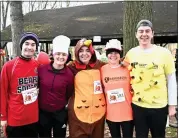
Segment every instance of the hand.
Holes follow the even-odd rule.
[[[1,124],[3,132],[5,136],[6,137],[7,137],[6,130],[7,125],[7,121],[1,121]]]
[[[176,109],[175,105],[169,105],[168,109],[168,113],[170,117],[174,116],[176,113]]]

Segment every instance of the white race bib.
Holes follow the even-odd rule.
[[[123,88],[119,88],[121,89],[116,89],[107,91],[107,94],[108,100],[110,104],[116,103],[123,102],[125,101],[125,97],[124,93]]]
[[[39,88],[38,90],[35,86],[35,88],[30,89],[20,92],[22,93],[23,99],[25,105],[30,104],[36,101],[38,96],[38,94]]]
[[[101,83],[98,79],[98,81],[94,81],[94,94],[101,94],[102,92],[102,88]]]

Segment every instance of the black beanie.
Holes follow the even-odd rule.
[[[20,41],[19,45],[20,45],[21,50],[22,48],[23,43],[27,40],[33,40],[36,44],[37,47],[39,44],[39,38],[38,37],[35,33],[29,32],[25,33],[24,33],[21,38]]]
[[[123,52],[119,50],[112,48],[108,49],[106,51],[106,57],[107,57],[109,53],[114,52],[116,52],[120,54],[120,57],[124,56],[122,54]]]

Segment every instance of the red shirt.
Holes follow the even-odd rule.
[[[37,71],[38,63],[33,59],[32,59],[28,61],[18,57],[6,63],[3,67],[1,73],[1,119],[2,121],[7,120],[9,126],[20,126],[29,124],[34,123],[38,121],[38,102],[36,99],[33,103],[27,104],[25,105],[23,100],[22,91],[37,87],[38,81]]]

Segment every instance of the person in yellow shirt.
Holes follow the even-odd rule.
[[[121,138],[121,132],[122,130],[123,137],[126,138],[132,138],[133,136],[133,119],[131,103],[132,101],[132,96],[130,82],[130,77],[129,70],[125,67],[120,64],[120,60],[122,56],[122,51],[121,42],[116,39],[112,39],[107,42],[105,50],[106,50],[106,55],[108,59],[108,64],[104,65],[101,69],[101,73],[102,83],[104,88],[106,100],[107,108],[106,117],[106,121],[109,127],[110,132],[112,137],[115,138]]]
[[[130,75],[132,79],[131,83],[134,94],[132,99],[132,103],[134,122],[136,133],[136,138],[147,138],[149,129],[153,138],[165,138],[165,130],[167,119],[167,115],[174,116],[176,112],[177,98],[176,78],[175,73],[175,67],[173,58],[171,52],[167,49],[156,45],[151,43],[151,41],[154,35],[153,24],[148,20],[142,20],[137,24],[136,31],[136,37],[139,43],[139,46],[133,48],[127,52],[124,62],[128,62],[129,64],[128,68],[131,70]]]

